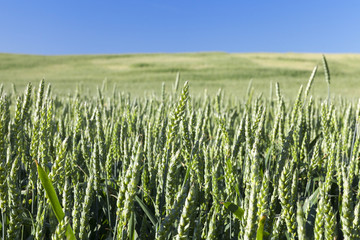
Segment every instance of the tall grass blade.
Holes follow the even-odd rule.
[[[138,203],[142,209],[153,225],[153,226],[157,226],[156,225],[158,222],[155,216],[142,200],[137,196],[135,196],[135,199]]]
[[[61,222],[65,216],[65,215],[61,206],[58,198],[54,188],[47,174],[44,170],[38,163],[35,159],[36,166],[37,164],[37,169],[41,183],[45,190],[47,198],[49,199],[51,205],[55,215],[59,222]],[[66,230],[66,235],[68,240],[74,240],[76,239],[71,227],[69,223]]]
[[[305,99],[306,99],[308,95],[314,80],[317,70],[317,68],[319,67],[315,66],[309,79],[305,92]]]

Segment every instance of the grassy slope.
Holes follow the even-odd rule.
[[[101,86],[104,79],[107,79],[108,91],[112,90],[115,82],[120,91],[129,91],[135,95],[143,95],[144,91],[151,92],[159,92],[161,88],[161,83],[165,82],[169,91],[174,80],[177,72],[181,72],[181,80],[189,80],[191,93],[194,95],[203,93],[206,87],[210,93],[214,93],[220,88],[224,89],[226,94],[242,96],[246,91],[250,78],[257,93],[269,94],[270,83],[279,82],[283,93],[289,98],[293,98],[301,84],[305,86],[314,66],[318,64],[319,70],[313,86],[312,94],[327,96],[327,90],[323,75],[321,54],[292,54],[257,53],[245,54],[211,53],[187,53],[185,54],[146,54],[124,55],[89,55],[67,56],[45,56],[0,54],[0,80],[8,89],[11,83],[15,83],[16,87],[20,90],[30,81],[36,86],[40,79],[45,78],[46,82],[51,83],[55,92],[60,93],[74,91],[78,83],[82,83],[83,88],[91,93],[95,92],[97,86]],[[350,54],[327,54],[327,58],[331,74],[331,90],[333,95],[340,94],[351,98],[356,97],[360,89],[358,82],[360,75],[360,55]]]

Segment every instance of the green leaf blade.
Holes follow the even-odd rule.
[[[65,215],[61,206],[58,198],[54,188],[47,174],[44,169],[40,166],[36,160],[35,161],[37,168],[38,174],[42,185],[45,189],[46,195],[49,200],[55,215],[59,222],[61,222],[65,216]],[[67,239],[74,240],[76,239],[71,227],[69,223],[67,226],[66,233]]]
[[[244,214],[244,210],[236,205],[236,204],[229,202],[221,202],[225,207],[227,209],[233,214],[240,220],[242,220]]]

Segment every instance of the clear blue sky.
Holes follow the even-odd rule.
[[[203,51],[248,52],[287,52],[360,53],[360,0],[345,1],[323,0],[284,1],[276,0],[231,1],[173,0],[162,1],[154,0],[141,1],[133,0],[121,1],[95,0],[35,0],[31,1],[9,0],[0,0],[0,52],[36,54],[90,54],[113,53],[194,52]]]

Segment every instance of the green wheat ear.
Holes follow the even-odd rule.
[[[48,199],[49,200],[55,215],[59,222],[60,223],[63,219],[65,216],[64,212],[60,204],[59,200],[57,196],[54,188],[47,174],[41,166],[40,166],[36,160],[35,159],[36,166],[37,164],[37,169],[41,183],[44,188],[46,192],[46,195]],[[70,225],[68,223],[66,230],[66,236],[68,240],[74,240],[76,239],[74,234]]]
[[[322,55],[323,68],[324,68],[325,79],[328,84],[329,86],[330,84],[330,73],[327,62],[325,55]]]
[[[325,79],[327,83],[328,87],[328,105],[330,105],[330,73],[327,62],[325,55],[322,55],[323,68],[324,68]]]

